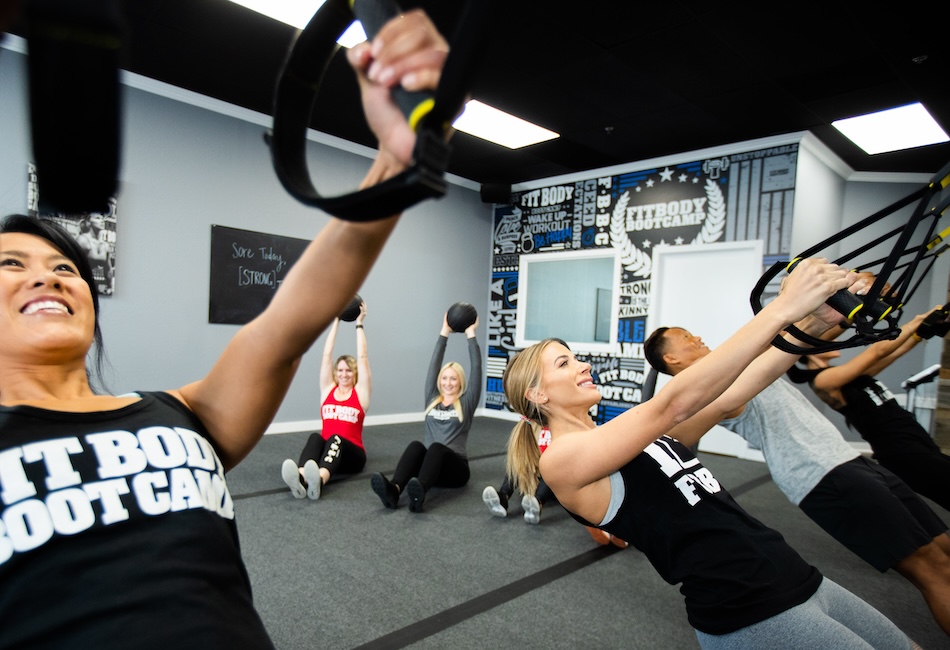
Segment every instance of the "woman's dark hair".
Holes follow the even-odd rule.
[[[824,368],[810,369],[802,367],[796,364],[802,363],[807,365],[807,357],[802,356],[796,363],[785,372],[790,381],[797,384],[810,384],[814,379]]]
[[[89,287],[94,308],[95,317],[93,338],[94,344],[94,352],[93,363],[94,375],[89,378],[101,383],[103,370],[105,363],[105,354],[99,320],[99,295],[96,282],[85,251],[65,229],[52,221],[34,218],[19,214],[12,214],[0,220],[0,233],[21,233],[35,236],[46,240],[63,253],[75,265],[80,276]]]

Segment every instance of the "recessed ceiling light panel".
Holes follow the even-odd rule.
[[[869,114],[835,121],[831,124],[867,153],[871,155],[947,142],[950,138],[920,102]]]

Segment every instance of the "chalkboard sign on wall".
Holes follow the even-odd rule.
[[[261,313],[271,300],[290,268],[302,254],[310,241],[269,234],[212,225],[209,316],[209,323],[236,324],[245,324]]]

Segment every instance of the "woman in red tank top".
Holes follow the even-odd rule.
[[[355,321],[357,348],[357,358],[344,354],[333,363],[333,351],[340,322],[337,318],[329,329],[324,348],[321,367],[321,405],[322,430],[311,434],[301,453],[297,462],[287,458],[282,465],[281,476],[295,498],[319,499],[324,486],[337,474],[356,474],[365,467],[366,455],[362,440],[363,423],[370,399],[372,387],[365,332],[363,324],[367,311],[365,301],[360,303],[360,312]]]

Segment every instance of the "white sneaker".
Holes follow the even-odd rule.
[[[540,518],[541,506],[535,495],[525,495],[522,499],[522,507],[524,511],[524,519],[527,524],[539,524]]]
[[[318,467],[315,461],[311,459],[306,462],[303,467],[303,476],[307,485],[307,489],[306,493],[309,499],[316,500],[320,499],[322,488],[322,478]]]
[[[507,516],[507,512],[506,508],[502,506],[500,497],[494,487],[488,486],[483,491],[482,497],[484,502],[489,509],[493,516],[505,518]]]
[[[301,482],[297,464],[292,459],[287,459],[282,463],[281,475],[282,479],[291,491],[294,497],[298,499],[303,499],[306,495],[306,490]]]

